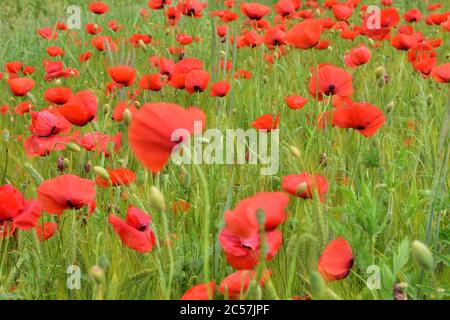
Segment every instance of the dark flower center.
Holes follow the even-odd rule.
[[[327,88],[325,92],[326,95],[333,95],[335,93],[336,87],[334,84],[330,84]]]
[[[143,232],[147,230],[149,226],[148,224],[142,224],[138,226],[137,230],[141,232]]]

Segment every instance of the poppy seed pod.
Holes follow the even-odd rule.
[[[432,254],[428,247],[422,242],[417,240],[415,240],[412,244],[411,249],[412,257],[413,259],[420,268],[425,271],[432,271],[434,267],[434,259]]]
[[[153,186],[150,189],[149,200],[152,207],[161,212],[165,212],[166,211],[166,207],[164,195],[162,193],[157,187]]]
[[[132,114],[130,110],[128,109],[126,109],[123,113],[123,118],[126,125],[129,125],[131,123],[132,119]]]
[[[105,168],[99,166],[95,166],[94,169],[94,173],[98,176],[106,180],[110,180],[110,176],[108,172]]]
[[[71,142],[66,144],[67,149],[71,150],[69,151],[77,152],[81,152],[81,149],[79,145],[75,143],[74,143]]]

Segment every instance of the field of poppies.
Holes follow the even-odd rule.
[[[450,298],[449,162],[450,122],[450,4],[443,0],[262,0],[255,2],[236,0],[106,0],[102,2],[78,0],[20,0],[2,4],[0,15],[0,249],[0,299],[253,299],[314,300],[318,299],[411,300]]]

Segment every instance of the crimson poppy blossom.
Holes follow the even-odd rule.
[[[11,74],[17,74],[21,71],[23,67],[23,63],[20,61],[12,61],[10,62],[4,64],[6,65],[4,65],[7,72]]]
[[[350,50],[349,54],[348,54],[344,56],[344,60],[346,65],[351,68],[355,68],[364,64],[368,63],[371,58],[371,51],[367,48],[364,46],[362,46],[358,48],[354,48]]]
[[[131,249],[142,253],[146,253],[151,251],[156,242],[156,238],[153,231],[150,227],[151,221],[151,217],[139,209],[129,205],[125,221],[122,220],[114,215],[109,215],[109,222],[125,246]]]
[[[53,108],[45,109],[38,112],[30,112],[31,120],[30,130],[32,134],[41,137],[48,137],[52,135],[56,135],[60,133],[68,133],[71,128],[71,124],[67,121],[65,117],[60,114],[57,110]]]
[[[44,94],[44,99],[51,103],[59,105],[66,104],[72,95],[72,91],[70,88],[64,87],[54,87],[46,90]]]
[[[252,280],[258,281],[256,278],[257,274],[255,270],[239,270],[229,275],[223,279],[219,286],[218,291],[222,294],[226,294],[231,299],[238,299],[241,293],[245,293],[247,290]],[[270,276],[273,271],[265,269],[262,273],[261,280],[260,278],[258,284],[261,288],[265,282]]]
[[[277,13],[278,14],[283,17],[289,16],[290,15],[294,13],[296,9],[295,5],[292,0],[280,0],[275,4],[274,8]]]
[[[39,201],[33,200],[28,200],[23,197],[22,193],[11,185],[7,184],[0,187],[0,239],[4,238],[8,238],[12,236],[16,228],[23,230],[28,230],[34,228],[42,213],[42,207]]]
[[[132,183],[136,180],[136,175],[132,170],[124,168],[120,168],[118,169],[107,169],[110,179],[109,181],[100,177],[97,177],[96,180],[97,185],[103,188],[110,186],[117,186],[128,185]]]
[[[122,137],[121,132],[119,132],[113,136],[101,133],[102,132],[88,132],[82,136],[74,139],[79,143],[81,147],[88,151],[95,151],[103,154],[107,157],[109,156],[111,151],[117,152],[121,149],[122,143]]]
[[[290,45],[296,48],[303,49],[309,49],[315,47],[319,43],[322,31],[322,21],[317,19],[309,19],[297,24],[288,30],[284,38],[285,42]]]
[[[196,285],[193,286],[186,291],[180,299],[181,300],[210,300],[215,297],[214,296],[215,287],[215,283],[216,282],[213,281],[209,282]]]
[[[121,66],[117,66],[108,68],[108,73],[115,82],[124,86],[129,86],[133,84],[136,76],[136,69],[134,69],[126,65],[119,65]]]
[[[59,216],[66,210],[73,209],[80,209],[85,206],[89,206],[89,213],[92,213],[95,208],[95,203],[94,199],[96,194],[95,185],[93,181],[81,178],[75,175],[69,174],[65,174],[52,179],[43,181],[37,189],[38,197],[39,200],[42,204],[43,210],[51,214],[55,214]]]
[[[167,76],[157,73],[155,74],[151,74],[143,75],[139,81],[138,84],[139,87],[145,90],[158,91],[159,91],[168,83],[168,79]]]
[[[216,83],[212,84],[210,91],[210,96],[217,97],[224,97],[227,95],[231,88],[231,86],[229,82],[225,80],[221,80],[223,81],[214,82]]]
[[[282,184],[282,189],[286,192],[295,196],[302,198],[312,199],[317,191],[320,201],[324,202],[324,196],[327,192],[329,187],[327,182],[325,178],[317,174],[312,174],[306,172],[299,174],[291,174],[283,177]]]
[[[52,237],[58,229],[58,224],[55,222],[46,222],[42,224],[38,224],[36,227],[36,235],[39,241],[45,241]]]
[[[97,98],[92,91],[87,90],[81,91],[70,97],[69,101],[62,106],[58,107],[58,111],[70,122],[75,125],[79,126],[83,126],[90,122],[94,120],[97,112],[98,106],[98,102]]]
[[[227,261],[233,268],[242,270],[243,269],[251,269],[256,266],[259,262],[261,254],[260,253],[260,236],[257,232],[249,238],[243,238],[236,235],[230,230],[224,227],[219,234],[219,241],[225,253]],[[276,255],[282,243],[282,233],[278,230],[273,230],[266,233],[266,238],[268,249],[265,259],[269,261]]]
[[[92,2],[88,7],[91,12],[95,14],[100,15],[104,14],[109,10],[109,6],[106,4],[102,2]]]
[[[337,4],[333,6],[333,13],[335,17],[338,21],[348,21],[351,16],[352,16],[353,12],[354,9],[352,5],[344,4]]]
[[[208,72],[205,70],[192,70],[186,75],[185,82],[185,87],[187,92],[191,94],[205,91],[208,86],[210,80],[210,76]]]
[[[331,281],[340,280],[346,278],[349,273],[352,266],[354,262],[353,258],[353,254],[350,246],[344,238],[340,237],[334,240],[333,240],[327,245],[319,259],[318,264],[318,270],[323,277],[327,281]]]
[[[46,156],[55,151],[65,150],[66,144],[72,141],[74,138],[75,132],[74,135],[70,136],[55,135],[51,135],[47,137],[40,137],[36,135],[33,135],[24,141],[24,148],[27,156],[31,157],[42,156],[40,157]]]
[[[264,213],[265,219],[264,227],[267,232],[274,229],[279,225],[284,222],[286,215],[285,209],[289,201],[288,195],[280,192],[259,192],[252,196],[241,200],[237,205],[234,210],[229,210],[225,212],[224,220],[227,228],[239,237],[247,238],[252,236],[260,230],[257,216],[257,212],[260,211]]]
[[[449,83],[450,81],[450,63],[445,63],[447,64],[442,64],[436,67],[432,70],[431,75],[437,82],[445,83]]]
[[[124,114],[125,110],[129,110],[130,111],[132,116],[139,110],[133,105],[128,105],[126,102],[122,101],[120,103],[119,101],[113,111],[112,115],[112,119],[115,121],[120,122],[124,120]]]
[[[153,10],[157,10],[165,8],[163,7],[169,5],[172,3],[172,0],[148,0],[148,7]]]
[[[353,86],[352,75],[343,69],[327,63],[318,64],[317,71],[315,68],[311,68],[312,75],[309,84],[309,89],[310,95],[320,101],[323,101],[323,96],[336,95],[343,97],[348,97],[352,95],[353,91]]]
[[[175,130],[180,129],[184,129],[193,135],[195,127],[195,122],[201,122],[203,131],[206,121],[206,117],[203,111],[197,108],[193,108],[185,109],[176,104],[168,103],[152,103],[148,104],[144,104],[133,118],[128,131],[128,137],[131,148],[138,160],[142,162],[145,167],[153,172],[158,172],[163,169],[175,147],[182,141],[173,141],[172,136]]]
[[[265,5],[255,2],[251,2],[253,3],[242,3],[240,7],[241,12],[245,15],[251,20],[260,20],[271,11],[271,8]]]
[[[291,96],[287,96],[286,95],[285,100],[289,108],[294,109],[300,109],[304,107],[304,106],[309,100],[301,96],[293,95]]]
[[[253,122],[251,124],[252,127],[259,130],[265,130],[269,131],[277,129],[279,121],[280,113],[279,113],[275,115],[273,114],[266,114],[259,117]]]
[[[352,103],[347,107],[333,109],[332,114],[332,125],[341,128],[353,128],[368,138],[373,135],[384,125],[385,119],[383,112],[379,108],[367,103]]]
[[[25,96],[34,86],[36,82],[32,79],[28,78],[15,78],[13,79],[8,79],[8,84],[10,88],[10,89],[14,96],[19,97]]]

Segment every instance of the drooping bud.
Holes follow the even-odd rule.
[[[104,168],[100,166],[95,166],[94,169],[94,173],[98,176],[104,179],[109,180],[110,180],[110,176],[107,170]]]
[[[166,207],[164,195],[162,193],[157,187],[153,186],[150,189],[149,199],[151,206],[160,212],[164,212],[166,211]]]
[[[381,66],[376,69],[375,70],[375,74],[377,79],[379,79],[383,77],[386,73],[385,67]]]
[[[303,182],[298,185],[296,190],[296,194],[299,195],[307,191],[308,189],[308,184],[305,182]]]
[[[393,101],[389,102],[386,106],[386,111],[387,113],[391,113],[393,111],[395,106],[395,102]]]
[[[71,150],[69,151],[77,152],[81,152],[81,148],[78,144],[70,142],[66,144],[67,149]]]
[[[428,247],[422,242],[418,240],[414,240],[412,244],[411,249],[412,257],[413,259],[419,267],[425,271],[432,271],[434,267],[434,259],[432,254]]]

